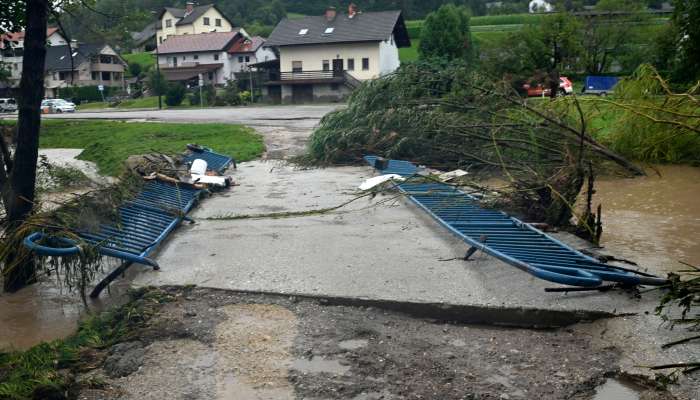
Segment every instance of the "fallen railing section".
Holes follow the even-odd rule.
[[[124,203],[119,207],[117,220],[110,224],[100,224],[98,229],[74,231],[75,235],[80,239],[80,243],[66,238],[47,237],[43,232],[35,232],[24,239],[24,246],[39,256],[59,257],[76,255],[82,251],[81,245],[93,246],[102,255],[123,260],[122,264],[99,282],[89,296],[95,298],[115,279],[122,274],[133,264],[148,265],[157,270],[160,266],[148,256],[180,225],[205,191],[195,186],[155,180],[150,180],[145,183],[141,191],[131,200]],[[217,172],[222,172],[230,165],[235,163],[232,158],[195,145],[189,145],[188,149],[192,152],[183,157],[183,163],[190,163],[198,158],[208,161],[208,169]]]
[[[560,241],[521,221],[502,212],[481,207],[477,198],[458,190],[455,186],[437,182],[418,182],[409,179],[405,182],[396,184],[397,189],[406,195],[409,199],[452,233],[471,246],[466,254],[465,260],[479,250],[541,279],[565,285],[585,287],[599,287],[606,281],[627,285],[664,285],[668,280],[645,273],[605,264],[572,248]],[[407,161],[383,159],[375,156],[366,156],[365,160],[382,174],[396,174],[405,177],[415,176],[419,170],[415,165]]]

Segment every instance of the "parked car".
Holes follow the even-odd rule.
[[[532,85],[528,83],[523,84],[523,88],[526,92],[528,97],[533,97],[550,96],[550,87],[544,87],[542,83],[539,83],[535,85]],[[573,85],[571,81],[565,76],[560,77],[559,94],[562,95],[573,94]]]
[[[592,94],[597,95],[604,96],[613,91],[615,86],[618,81],[618,77],[608,76],[586,76],[584,84],[582,91],[583,94]]]
[[[57,113],[71,112],[75,112],[76,108],[75,104],[67,101],[63,99],[46,99],[42,101],[41,106],[42,112]]]
[[[0,112],[13,112],[17,111],[17,107],[15,99],[11,98],[0,98]]]

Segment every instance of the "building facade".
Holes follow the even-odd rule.
[[[323,16],[312,16],[293,20],[285,19],[279,23],[271,35],[266,46],[275,48],[279,55],[279,75],[267,83],[268,95],[273,98],[277,95],[282,103],[295,103],[315,101],[342,101],[363,81],[374,79],[395,71],[400,65],[398,48],[411,46],[401,11],[368,12],[360,13],[352,3],[345,14],[337,13],[334,8],[328,8]]]
[[[72,86],[102,86],[125,89],[125,80],[124,76],[127,64],[109,45],[97,44],[83,44],[73,43],[70,48],[66,45],[49,47],[47,50],[45,66],[45,98],[60,97],[60,90]]]
[[[159,45],[164,43],[170,37],[182,35],[194,35],[203,33],[218,32],[226,32],[241,31],[241,28],[235,28],[229,19],[224,16],[216,6],[212,4],[199,6],[195,6],[193,2],[188,2],[185,9],[181,9],[169,7],[164,8],[159,15],[159,23],[156,29],[156,37]]]

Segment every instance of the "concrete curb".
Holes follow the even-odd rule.
[[[250,296],[256,295],[289,299],[290,298],[315,301],[322,305],[333,306],[370,307],[404,314],[414,317],[453,323],[488,325],[510,327],[541,329],[560,328],[582,322],[590,322],[602,319],[618,317],[621,315],[600,311],[576,310],[556,310],[516,307],[502,307],[483,305],[470,305],[403,301],[387,299],[377,299],[305,294],[223,289],[204,286],[193,286],[199,288]],[[183,286],[164,285],[163,288],[178,288]]]

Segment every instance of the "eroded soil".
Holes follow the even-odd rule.
[[[558,330],[533,330],[461,325],[413,318],[403,314],[376,309],[324,305],[321,301],[288,297],[244,294],[220,290],[174,287],[161,289],[170,300],[158,307],[143,329],[130,336],[138,338],[105,350],[99,367],[78,377],[83,386],[79,398],[90,399],[458,399],[592,399],[597,386],[617,372],[620,354],[615,348],[600,346],[576,326]],[[645,399],[671,399],[671,395],[648,388],[640,395]]]

